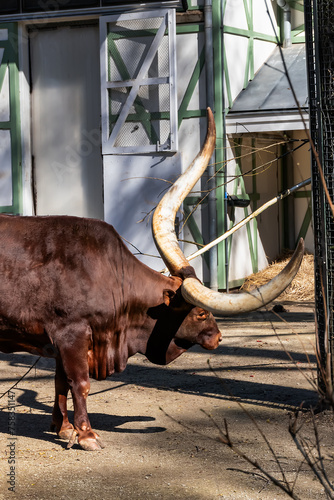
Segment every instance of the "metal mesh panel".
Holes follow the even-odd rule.
[[[146,55],[151,45],[153,38],[156,34],[158,29],[163,21],[163,18],[157,17],[158,18],[139,19],[123,21],[108,24],[109,73],[109,79],[112,81],[117,79],[116,76],[119,76],[121,81],[136,78],[142,62]],[[163,40],[154,59],[147,76],[154,77],[168,76],[169,72],[168,47],[168,40],[166,35]],[[119,72],[120,66],[124,69]],[[123,61],[123,66],[118,62]]]
[[[121,147],[142,146],[148,144],[166,143],[170,135],[170,121],[161,119],[161,112],[168,112],[169,108],[169,84],[162,84],[160,85],[141,85],[136,99],[130,110],[129,114],[118,135],[115,143],[115,147]],[[110,114],[109,112],[110,122],[109,128],[111,132],[121,109],[124,104],[129,93],[129,87],[122,87],[109,90]]]
[[[305,0],[305,21],[306,31],[310,102],[310,124],[311,134],[318,153],[331,199],[334,200],[334,17],[333,0]],[[334,301],[334,224],[333,217],[325,197],[316,160],[313,156],[312,160],[313,204],[313,216],[315,243],[315,273],[316,295],[316,314],[320,352],[323,366],[326,362],[326,350],[333,354],[334,340],[334,323],[333,319]],[[320,385],[325,381],[320,380]]]
[[[123,38],[116,38],[114,32],[108,36],[108,46],[109,58],[108,62],[109,76],[109,81],[123,81],[136,78],[141,67],[142,62],[146,56],[152,42],[152,36],[147,36]],[[152,78],[157,77],[167,77],[169,73],[168,40],[167,37],[164,37],[157,53],[148,71],[147,76]]]
[[[155,44],[153,61],[147,64],[147,71],[142,70],[144,62],[152,49],[152,44],[162,23],[166,23],[164,17],[150,17],[139,19],[116,20],[108,23],[107,34],[107,54],[108,80],[112,84],[108,90],[109,110],[109,137],[112,134],[118,118],[124,106],[127,110],[127,116],[119,131],[113,144],[115,148],[141,147],[168,144],[171,134],[170,115],[170,107],[171,103],[169,77],[170,69],[168,32],[166,31],[160,44]],[[136,83],[136,79],[141,83],[133,103],[130,98],[127,106],[127,100],[133,87]]]

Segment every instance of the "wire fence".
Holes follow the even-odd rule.
[[[322,167],[325,180],[331,199],[334,200],[334,12],[332,0],[305,0],[305,22],[310,104],[310,130]],[[333,359],[334,341],[334,230],[334,223],[333,216],[325,196],[318,165],[313,155],[312,159],[313,203],[313,217],[315,244],[315,280],[316,314],[320,355],[325,366],[328,351]],[[332,364],[331,369],[332,382],[334,370]]]

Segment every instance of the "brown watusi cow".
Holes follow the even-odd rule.
[[[52,418],[52,426],[61,438],[69,439],[68,448],[77,440],[86,451],[103,448],[100,437],[92,430],[87,413],[86,402],[90,387],[89,377],[104,379],[114,373],[125,369],[128,358],[136,353],[143,353],[151,362],[164,365],[172,361],[195,343],[207,349],[215,349],[222,338],[212,313],[226,315],[253,310],[267,303],[280,294],[290,282],[298,270],[303,254],[302,241],[287,267],[271,281],[254,292],[238,294],[220,294],[203,287],[179,248],[174,229],[175,214],[183,200],[206,168],[215,146],[215,127],[212,113],[208,109],[208,131],[204,146],[190,167],[177,181],[161,201],[154,214],[153,233],[158,248],[171,274],[167,277],[151,269],[136,259],[127,248],[113,227],[102,221],[64,216],[32,217],[0,215],[0,351],[7,353],[24,351],[56,359],[55,400]],[[74,406],[74,423],[69,423],[67,411],[67,396],[70,389]]]

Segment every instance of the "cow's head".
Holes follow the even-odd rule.
[[[195,344],[197,344],[208,350],[216,349],[222,339],[221,333],[211,312],[199,307],[193,307],[187,315],[175,336],[174,341],[178,347],[186,349]]]
[[[217,348],[221,339],[221,334],[216,322],[211,312],[186,302],[182,295],[181,290],[182,280],[179,278],[174,278],[172,283],[179,282],[180,286],[176,290],[170,289],[164,290],[163,297],[163,303],[155,307],[150,308],[147,313],[152,319],[156,320],[155,325],[147,343],[145,354],[149,360],[157,364],[167,364],[175,359],[181,354],[191,347],[196,344],[200,345],[206,349],[213,349]]]
[[[174,277],[174,281],[180,281],[180,287],[175,293],[170,290],[165,290],[164,295],[164,302],[168,309],[169,318],[174,318],[176,328],[173,337],[177,346],[181,348],[188,348],[196,343],[206,349],[213,349],[217,348],[221,339],[221,334],[218,328],[212,313],[201,307],[194,306],[185,300],[182,294],[182,288],[183,280]]]
[[[152,223],[153,235],[156,245],[162,257],[172,276],[182,278],[181,292],[186,303],[196,307],[185,321],[190,324],[203,313],[203,321],[207,311],[224,316],[253,311],[265,305],[280,295],[291,282],[298,270],[303,257],[304,247],[303,239],[301,239],[293,256],[287,266],[274,278],[266,284],[248,293],[220,293],[206,288],[197,278],[194,270],[189,264],[179,246],[175,232],[175,220],[176,214],[181,204],[204,172],[213,153],[215,145],[216,135],[214,119],[210,108],[208,108],[208,124],[206,140],[200,152],[192,163],[164,196],[155,210]],[[215,344],[215,341],[201,343],[204,347]]]

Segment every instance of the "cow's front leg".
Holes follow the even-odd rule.
[[[88,417],[86,405],[86,400],[88,396],[90,388],[90,383],[87,373],[87,377],[77,377],[77,379],[72,378],[70,385],[71,389],[74,407],[74,429],[67,447],[69,448],[74,444],[76,436],[79,444],[84,450],[98,450],[104,448],[104,446],[98,434],[93,431]]]
[[[55,399],[54,406],[52,414],[52,419],[51,430],[54,431],[55,430],[60,438],[68,440],[71,438],[73,430],[73,425],[69,422],[68,418],[67,407],[67,397],[70,387],[67,380],[66,374],[65,374],[61,360],[57,357],[56,362],[55,385]]]
[[[67,382],[72,394],[74,409],[74,429],[72,430],[70,439],[67,447],[70,448],[74,443],[77,437],[80,446],[86,450],[97,450],[105,448],[98,434],[93,431],[88,417],[86,403],[90,388],[89,375],[89,371],[87,355],[87,350],[84,339],[84,334],[77,337],[78,341],[75,345],[75,347],[63,345],[59,348],[63,369],[67,379]]]

